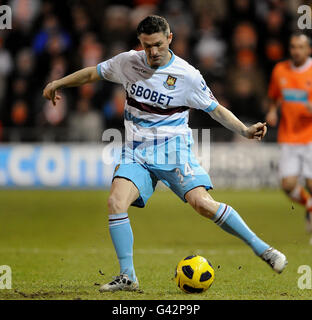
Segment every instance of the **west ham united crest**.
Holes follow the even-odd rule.
[[[176,78],[172,76],[168,75],[167,79],[163,84],[166,89],[170,90],[174,90],[176,86],[175,85],[177,78]]]

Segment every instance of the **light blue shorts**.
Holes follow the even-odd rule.
[[[153,193],[157,183],[160,180],[167,186],[186,203],[185,194],[189,191],[197,187],[202,186],[208,190],[213,188],[209,175],[200,165],[192,152],[190,144],[182,143],[183,139],[177,140],[167,140],[162,143],[148,142],[150,143],[135,142],[130,146],[124,146],[122,152],[120,162],[116,167],[114,172],[113,179],[117,177],[121,177],[131,181],[137,188],[140,194],[139,198],[134,201],[131,205],[143,208]]]

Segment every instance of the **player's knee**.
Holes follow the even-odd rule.
[[[285,193],[286,192],[287,194],[291,193],[292,190],[296,187],[297,183],[298,182],[292,179],[283,178],[281,182],[281,186]]]
[[[117,196],[119,195],[111,194],[108,199],[108,208],[109,214],[114,214],[123,213],[127,211],[128,210],[127,206],[123,200],[122,197]]]
[[[214,200],[207,197],[199,197],[194,199],[192,205],[195,210],[200,214],[204,216],[209,218],[213,217],[215,213],[215,209],[216,205]]]

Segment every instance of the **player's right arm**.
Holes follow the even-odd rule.
[[[279,105],[278,100],[280,93],[280,89],[278,84],[279,76],[278,66],[274,66],[276,67],[273,69],[270,81],[268,90],[269,102],[269,106],[268,111],[266,115],[266,121],[269,125],[273,127],[277,125],[278,119],[278,111]]]
[[[278,102],[271,99],[269,101],[269,107],[268,111],[266,115],[266,121],[271,127],[275,127],[277,125],[278,119]]]
[[[87,67],[71,74],[58,80],[53,81],[47,84],[43,91],[43,97],[47,99],[52,101],[53,105],[56,105],[56,101],[60,99],[60,97],[57,93],[57,90],[60,89],[70,87],[74,87],[83,85],[87,83],[91,83],[102,79],[97,71],[97,67]]]
[[[87,83],[90,83],[101,80],[105,80],[121,84],[123,76],[123,63],[129,59],[127,58],[137,51],[132,50],[130,51],[121,53],[110,59],[100,63],[96,66],[92,67],[87,67],[58,80],[50,82],[45,88],[43,92],[43,96],[48,99],[52,101],[55,106],[56,102],[61,97],[57,94],[57,90],[62,88],[80,86]]]

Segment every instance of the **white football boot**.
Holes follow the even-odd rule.
[[[288,263],[288,262],[285,255],[272,247],[269,247],[261,256],[261,258],[271,266],[273,270],[277,272],[277,273],[281,273],[284,269]]]
[[[121,275],[114,277],[113,281],[108,283],[101,286],[99,290],[101,292],[106,292],[125,291],[135,291],[139,290],[139,284],[137,279],[134,281],[130,280],[127,274],[121,274]]]

